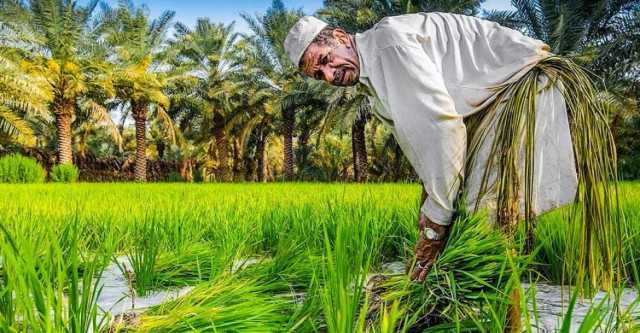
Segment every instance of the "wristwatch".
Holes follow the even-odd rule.
[[[441,240],[442,238],[442,236],[435,230],[429,227],[426,227],[423,232],[424,233],[424,237],[429,240]]]

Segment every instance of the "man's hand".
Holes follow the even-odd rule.
[[[416,245],[416,261],[411,276],[412,279],[418,281],[423,281],[426,277],[433,264],[445,246],[449,227],[437,224],[431,221],[421,212],[419,224],[420,234],[419,239]],[[437,239],[431,239],[434,235]],[[426,230],[429,230],[428,234]]]

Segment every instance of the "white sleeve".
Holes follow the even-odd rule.
[[[455,201],[462,178],[466,148],[466,130],[462,117],[456,112],[453,101],[446,88],[442,75],[430,58],[421,48],[410,46],[390,46],[378,51],[379,69],[382,77],[379,83],[383,89],[384,101],[394,123],[394,134],[403,151],[423,182],[428,196],[421,210],[432,222],[445,225],[451,223]]]

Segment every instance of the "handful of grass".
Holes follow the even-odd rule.
[[[383,287],[385,291],[382,296],[383,301],[388,304],[399,302],[409,312],[414,314],[418,321],[437,318],[460,325],[469,324],[475,327],[485,325],[479,322],[488,317],[482,314],[489,304],[493,310],[500,308],[506,309],[509,300],[511,285],[518,280],[513,273],[517,272],[522,259],[513,256],[503,233],[493,227],[486,217],[481,215],[466,216],[462,215],[454,222],[446,247],[423,282],[414,282],[405,274],[394,275],[385,282]],[[503,316],[506,311],[500,311],[494,316]]]

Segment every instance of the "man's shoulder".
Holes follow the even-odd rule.
[[[427,13],[416,13],[414,14],[410,14],[394,16],[389,16],[382,19],[371,28],[363,33],[362,32],[362,37],[366,39],[371,47],[371,50],[382,49],[390,46],[407,44],[409,36],[415,33],[420,24],[420,22],[425,20]]]
[[[469,23],[497,25],[497,23],[483,19],[478,17],[461,14],[442,12],[419,12],[416,13],[384,17],[370,29],[367,32],[371,31],[377,34],[388,34],[410,32],[426,28],[430,25],[441,27],[447,25],[459,25],[464,22]]]
[[[431,34],[434,30],[441,29],[448,25],[459,26],[461,22],[468,21],[482,21],[481,19],[470,16],[441,12],[421,12],[394,16],[389,16],[382,19],[370,29],[362,34],[375,45],[379,49],[389,46],[410,44],[412,39],[417,35]],[[445,27],[445,31],[452,30]]]
[[[417,13],[405,14],[401,15],[389,16],[383,18],[371,28],[371,30],[392,29],[405,28],[410,27],[415,28],[415,24],[426,21],[439,21],[462,20],[485,21],[482,18],[460,14],[444,12],[419,12]]]

